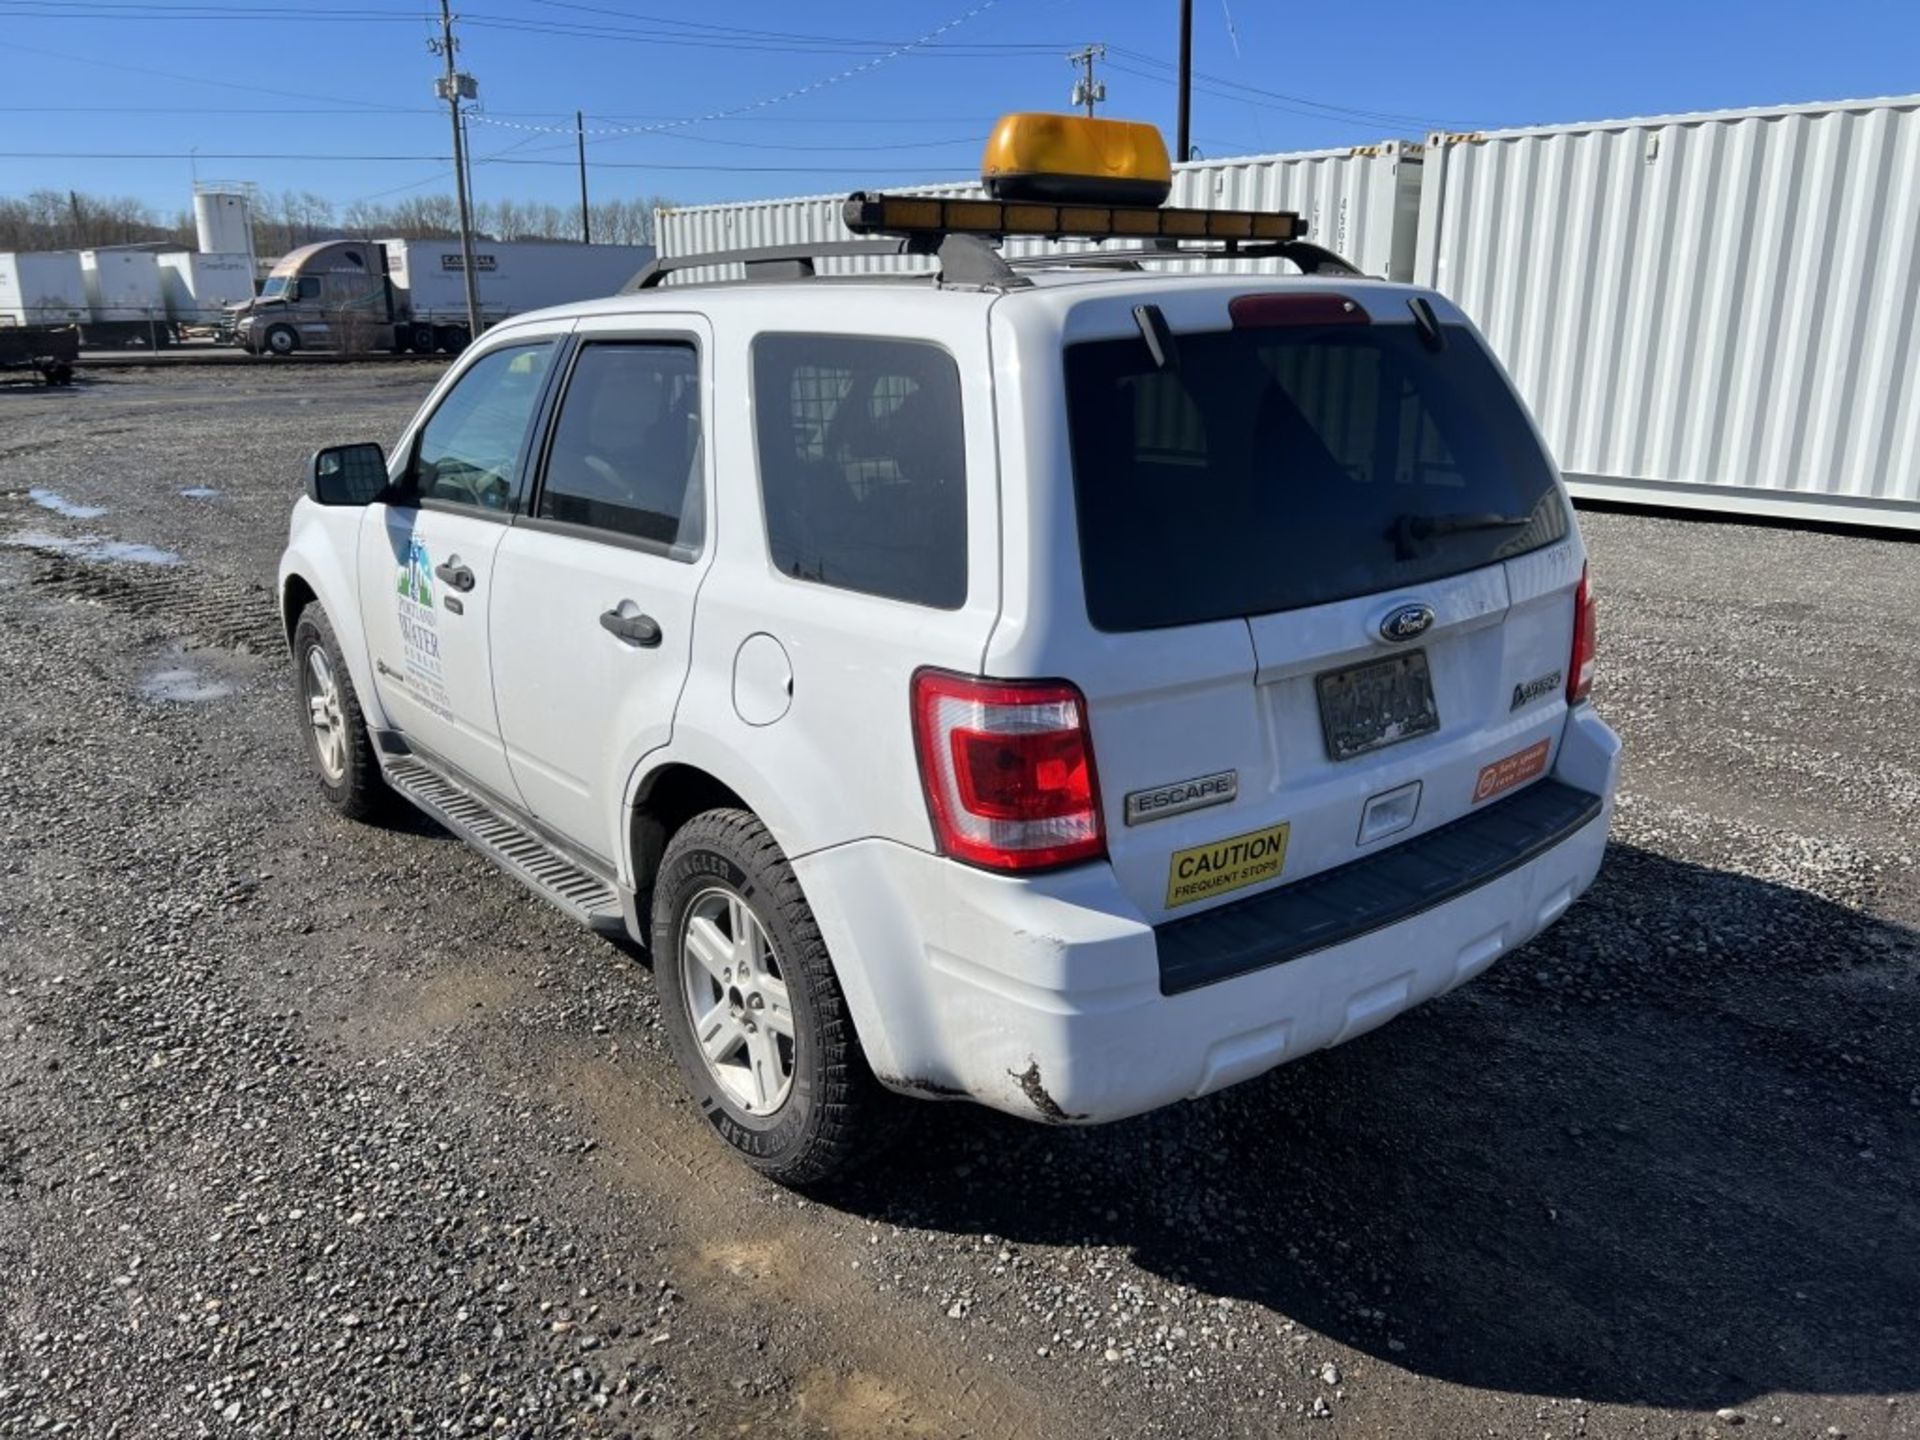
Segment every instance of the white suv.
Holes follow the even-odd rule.
[[[756,251],[745,283],[656,285],[666,266],[615,298],[526,316],[492,329],[448,371],[387,460],[366,444],[320,452],[294,516],[279,581],[305,727],[326,796],[360,818],[397,792],[584,922],[646,945],[678,1060],[713,1127],[757,1168],[791,1184],[821,1179],[857,1150],[892,1093],[966,1098],[1047,1123],[1108,1121],[1216,1090],[1356,1035],[1469,978],[1555,920],[1595,877],[1605,843],[1620,744],[1587,703],[1594,637],[1583,547],[1554,465],[1510,384],[1470,323],[1443,296],[1324,267],[1310,276],[1167,272],[1116,262],[1014,261],[956,238],[935,275],[813,278],[809,261]]]

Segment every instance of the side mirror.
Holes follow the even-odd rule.
[[[378,443],[364,442],[321,449],[312,456],[307,482],[307,494],[316,504],[332,506],[353,506],[369,504],[378,498],[388,487],[387,465],[382,447]]]

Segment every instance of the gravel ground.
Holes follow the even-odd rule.
[[[267,592],[303,455],[321,443],[394,435],[437,372],[401,366],[115,372],[62,393],[0,388],[0,1019],[0,1436],[447,1434],[816,1437],[1920,1435],[1920,672],[1900,618],[1920,612],[1920,544],[1609,513],[1584,516],[1602,601],[1602,707],[1631,745],[1614,846],[1599,885],[1557,928],[1475,984],[1367,1037],[1211,1099],[1099,1131],[1054,1132],[961,1107],[930,1108],[898,1158],[822,1204],[762,1184],[724,1155],[682,1098],[643,964],[572,926],[428,823],[374,831],[335,820],[308,783]]]

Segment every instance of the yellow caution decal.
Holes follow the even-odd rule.
[[[1170,860],[1166,907],[1178,907],[1277,878],[1283,870],[1290,829],[1289,823],[1283,823],[1174,853]]]

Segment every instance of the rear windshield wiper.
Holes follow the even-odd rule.
[[[1459,512],[1436,514],[1405,513],[1396,516],[1386,533],[1395,546],[1397,559],[1408,560],[1416,557],[1415,545],[1419,542],[1441,536],[1487,530],[1523,528],[1532,522],[1532,516],[1510,516],[1489,512]]]

